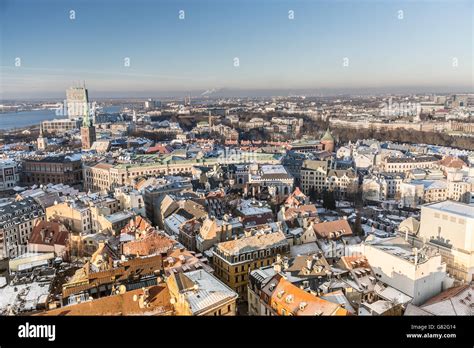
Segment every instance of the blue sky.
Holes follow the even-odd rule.
[[[0,0],[1,60],[0,98],[40,97],[62,97],[64,89],[78,81],[85,80],[92,94],[100,96],[151,95],[189,92],[195,94],[211,88],[222,88],[246,90],[299,89],[355,89],[397,89],[409,87],[428,90],[435,88],[449,91],[472,90],[474,53],[473,32],[474,1],[470,0],[435,1],[237,0]],[[69,20],[69,10],[75,10],[76,20]],[[179,10],[185,10],[185,20],[178,19]],[[130,67],[123,66],[125,57],[130,58]],[[234,57],[239,57],[240,67],[234,67]],[[15,67],[16,57],[21,58],[21,67]],[[290,10],[294,10],[294,20],[287,18]],[[349,58],[349,66],[343,67],[344,57]],[[399,10],[403,11],[403,19],[398,18]],[[455,57],[459,66],[452,67]]]

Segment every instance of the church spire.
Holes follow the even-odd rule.
[[[82,126],[85,127],[89,127],[91,126],[91,122],[89,117],[89,113],[88,104],[86,101],[84,104],[85,106],[84,111],[83,122]]]

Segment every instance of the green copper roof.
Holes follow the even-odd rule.
[[[84,111],[83,122],[82,126],[85,127],[89,127],[91,126],[90,115],[87,101],[85,104],[84,102]]]
[[[321,141],[333,141],[334,143],[334,138],[330,132],[329,129],[327,129],[325,134],[324,135],[321,139]]]

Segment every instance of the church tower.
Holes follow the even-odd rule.
[[[38,150],[44,151],[47,147],[48,143],[48,139],[45,137],[44,136],[42,123],[40,123],[40,131],[39,136],[37,140],[37,146]]]
[[[322,138],[321,137],[321,142],[323,145],[323,150],[330,152],[330,153],[334,152],[335,144],[335,140],[330,131],[329,128],[328,128],[326,132]]]
[[[92,123],[92,120],[90,120],[89,110],[87,104],[85,104],[85,110],[83,118],[83,123],[81,129],[81,136],[82,148],[83,150],[87,150],[91,148],[95,140],[96,142],[96,132],[95,128]]]

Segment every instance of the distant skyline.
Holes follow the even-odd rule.
[[[92,98],[197,95],[207,90],[220,89],[223,94],[267,96],[286,92],[306,94],[452,92],[474,92],[474,2],[470,0],[437,1],[237,0],[113,0],[0,0],[0,99],[40,98],[64,98],[66,88],[85,80]],[[238,58],[241,65],[234,67],[234,58]],[[124,66],[126,57],[130,59],[130,67]],[[15,66],[17,57],[21,59],[21,66]],[[293,11],[295,19],[289,19],[289,11]],[[70,19],[70,10],[74,11],[75,19]],[[186,18],[178,18],[182,9]]]

